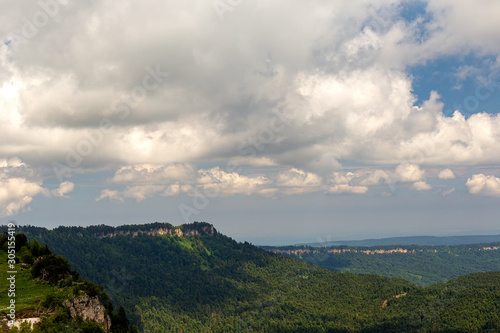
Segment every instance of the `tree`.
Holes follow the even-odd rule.
[[[112,319],[111,332],[114,333],[128,333],[129,329],[129,320],[126,315],[125,309],[121,305],[118,312],[119,313],[113,314]]]

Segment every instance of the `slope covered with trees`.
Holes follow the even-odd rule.
[[[490,243],[486,244],[477,244],[446,246],[387,246],[365,247],[341,246],[317,248],[306,246],[261,247],[269,251],[282,254],[338,272],[346,272],[383,275],[382,276],[403,278],[419,286],[428,286],[438,283],[442,283],[459,276],[481,272],[500,271],[500,243]]]
[[[476,285],[467,281],[451,282],[426,289],[414,285],[402,279],[392,279],[380,276],[333,272],[295,259],[271,253],[247,243],[239,243],[219,233],[187,237],[165,234],[148,234],[124,235],[106,231],[111,237],[100,237],[93,228],[63,227],[52,230],[33,227],[23,227],[23,232],[54,249],[55,253],[64,254],[73,266],[86,278],[105,287],[112,300],[124,306],[141,332],[369,332],[391,331],[398,332],[403,328],[410,331],[425,331],[439,326],[441,331],[456,327],[482,329],[495,326],[499,319],[492,309],[500,307],[498,290],[493,287],[499,284],[499,274],[489,273],[481,277],[485,285]],[[472,324],[467,323],[471,314],[466,311],[480,299],[484,306],[477,311]],[[463,318],[449,319],[449,308],[462,312]],[[202,223],[195,226],[202,228],[209,225]],[[151,230],[151,225],[142,227]],[[126,232],[124,225],[120,230]]]
[[[55,332],[97,333],[101,332],[122,333],[132,333],[138,331],[133,327],[129,327],[129,322],[124,309],[120,308],[117,313],[113,313],[113,308],[108,296],[102,287],[82,279],[76,271],[72,270],[66,258],[62,256],[53,254],[49,247],[40,245],[37,240],[28,241],[24,234],[16,234],[12,231],[0,234],[0,270],[2,278],[0,280],[0,313],[2,317],[0,324],[0,331],[12,333],[22,332],[49,333]],[[101,315],[105,319],[102,323],[97,320],[85,319],[80,316],[71,314],[71,302],[82,300],[91,300],[102,307],[102,313],[95,313],[96,317]],[[7,325],[15,320],[17,326]],[[34,324],[29,323],[25,318],[30,318]],[[15,277],[12,281],[6,277]]]

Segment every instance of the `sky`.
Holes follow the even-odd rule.
[[[23,0],[0,2],[0,224],[12,222],[55,228],[60,225],[113,225],[167,222],[178,225],[195,221],[211,222],[219,231],[238,240],[261,244],[291,244],[302,242],[418,235],[500,234],[500,20],[500,1],[432,0],[427,1],[359,0],[348,1],[314,0],[115,1]]]

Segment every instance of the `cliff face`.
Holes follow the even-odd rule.
[[[192,224],[186,224],[179,227],[174,227],[168,224],[163,224],[163,226],[157,226],[156,224],[150,225],[145,225],[128,229],[124,226],[119,228],[94,233],[95,236],[99,238],[104,238],[120,236],[130,236],[133,238],[143,234],[144,235],[154,236],[159,235],[169,235],[182,237],[185,236],[214,236],[217,232],[213,226],[213,225],[206,223],[194,223]]]
[[[268,251],[273,253],[282,254],[294,255],[311,254],[322,254],[327,253],[331,254],[356,253],[362,253],[370,255],[379,254],[391,254],[396,253],[415,254],[420,252],[435,253],[440,252],[436,249],[420,250],[401,248],[387,249],[361,250],[361,249],[342,248],[337,249],[332,249],[325,250],[307,249],[269,249]],[[469,248],[469,251],[492,251],[499,250],[500,247],[496,246],[490,246],[477,249],[473,249]],[[446,252],[450,253],[449,250]]]
[[[101,325],[106,332],[109,332],[111,325],[111,321],[110,317],[106,314],[106,310],[104,306],[97,297],[90,297],[87,295],[83,295],[69,300],[65,300],[62,305],[66,307],[70,310],[71,317],[81,316],[84,320],[87,319],[91,320]]]

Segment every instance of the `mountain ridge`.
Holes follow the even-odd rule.
[[[84,232],[92,235],[98,238],[110,238],[118,236],[130,236],[133,238],[142,235],[156,236],[157,235],[167,235],[183,237],[184,236],[190,237],[195,236],[215,236],[217,231],[212,224],[204,222],[195,222],[188,224],[182,224],[178,226],[173,226],[172,224],[164,222],[156,222],[144,224],[135,224],[116,226],[111,226],[103,224],[84,227],[78,226],[61,226],[51,229],[29,225],[19,226],[20,230],[29,229],[31,235],[41,237],[52,231],[57,232],[72,232],[76,231],[79,236],[83,237]],[[6,227],[0,225],[0,229]]]
[[[462,331],[466,328],[481,329],[500,329],[500,319],[493,309],[498,308],[500,272],[480,273],[469,278],[422,288],[400,278],[389,278],[372,274],[337,273],[299,260],[268,252],[246,242],[240,243],[214,230],[213,235],[179,236],[175,234],[119,234],[113,237],[98,237],[101,226],[89,227],[61,227],[51,230],[34,227],[19,227],[31,238],[37,238],[41,243],[51,245],[56,253],[65,254],[72,265],[88,279],[104,286],[114,303],[123,305],[139,329],[144,332],[319,332],[343,332]],[[139,226],[103,227],[112,231],[150,230],[151,224]],[[473,312],[470,307],[480,299],[483,307]],[[189,224],[174,228],[190,230]],[[452,316],[458,310],[463,317]],[[476,280],[485,282],[479,285]]]

